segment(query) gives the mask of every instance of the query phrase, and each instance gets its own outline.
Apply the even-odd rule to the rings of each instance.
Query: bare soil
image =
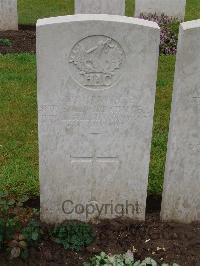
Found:
[[[36,49],[36,32],[35,26],[19,26],[19,30],[17,31],[0,31],[0,39],[7,39],[11,41],[11,46],[1,45],[0,43],[0,52],[1,54],[14,53],[25,53],[23,52],[31,53],[35,53]]]

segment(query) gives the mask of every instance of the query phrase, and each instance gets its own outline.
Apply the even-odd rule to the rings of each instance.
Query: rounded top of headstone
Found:
[[[200,28],[200,19],[196,20],[194,20],[186,22],[184,22],[180,24],[184,31],[185,30],[197,28]]]
[[[98,14],[78,14],[76,15],[60,16],[41,19],[38,20],[36,26],[38,27],[55,24],[66,23],[74,22],[95,21],[102,21],[113,22],[126,23],[141,26],[153,28],[159,30],[160,28],[156,22],[149,21],[142,19],[129,17],[116,15]]]

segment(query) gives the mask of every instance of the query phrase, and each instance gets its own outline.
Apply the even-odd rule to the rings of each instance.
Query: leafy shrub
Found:
[[[0,192],[0,249],[5,249],[11,254],[11,258],[15,258],[20,257],[25,259],[28,255],[28,247],[36,245],[41,238],[42,231],[38,222],[32,219],[23,229],[22,227],[22,223],[20,223],[16,215],[17,214],[13,215],[11,210],[15,207],[18,206],[18,207],[22,205],[22,202],[16,202],[12,199],[10,200],[8,194],[4,192]]]
[[[0,249],[3,249],[4,247],[5,242],[11,240],[13,237],[17,229],[18,231],[20,227],[20,224],[17,218],[15,217],[10,216],[9,211],[10,208],[14,206],[15,202],[14,200],[10,200],[8,199],[8,195],[6,192],[2,192],[1,190],[0,195]]]
[[[32,219],[24,228],[17,231],[15,233],[12,238],[12,240],[8,242],[8,249],[11,255],[11,258],[15,258],[20,257],[24,259],[26,259],[28,255],[28,248],[31,246],[36,246],[41,239],[42,231],[39,224],[36,220]]]
[[[10,250],[11,258],[16,258],[20,256],[21,258],[26,259],[28,256],[28,247],[32,246],[36,246],[41,239],[42,231],[38,222],[37,221],[32,219],[27,225],[27,226],[22,229],[21,232],[22,233],[16,233],[13,238],[11,242],[10,240],[8,247],[9,245]]]
[[[32,219],[24,229],[23,227],[21,234],[22,232],[22,234],[26,240],[29,246],[35,246],[41,239],[41,237],[43,233],[38,222],[36,220]]]
[[[5,226],[4,232],[5,234],[5,240],[11,240],[13,237],[16,231],[20,230],[20,223],[16,217],[12,218],[10,218],[6,221]]]
[[[14,238],[15,232],[19,230],[20,228],[20,224],[17,218],[10,218],[6,219],[6,220],[1,218],[0,221],[0,249],[6,248],[9,244]]]
[[[0,45],[9,47],[12,46],[12,43],[9,39],[3,38],[1,39],[0,40]]]
[[[122,266],[169,266],[169,264],[158,264],[157,262],[150,258],[147,258],[141,262],[142,261],[136,261],[132,252],[130,251],[128,251],[128,252],[122,255],[113,255],[115,256],[108,255],[103,252],[98,256],[93,257],[91,260],[91,262],[86,262],[85,261],[84,266],[117,266],[115,265]],[[179,266],[179,265],[174,263],[172,266]]]
[[[56,243],[61,244],[63,245],[65,249],[69,249],[77,251],[81,251],[80,250],[82,247],[87,246],[93,241],[94,237],[92,229],[89,224],[77,223],[64,223],[66,224],[62,224],[55,227],[52,234],[53,238],[53,239]]]
[[[178,35],[179,23],[180,23],[177,19],[169,17],[163,14],[160,16],[159,16],[155,14],[147,14],[149,15],[140,14],[140,18],[151,21],[155,22],[159,25],[161,29],[160,42],[160,54],[171,55],[172,55],[176,54],[177,50]]]
[[[13,238],[8,244],[8,250],[10,254],[12,259],[20,257],[25,259],[28,255],[28,248],[27,244],[23,235],[19,233],[15,233],[14,237]]]

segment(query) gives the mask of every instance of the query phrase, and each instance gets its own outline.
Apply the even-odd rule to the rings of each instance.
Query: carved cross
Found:
[[[95,149],[92,156],[70,156],[71,158],[71,163],[91,163],[92,177],[93,177],[92,180],[93,184],[92,185],[93,188],[91,190],[91,201],[96,201],[95,194],[93,197],[93,193],[95,186],[96,182],[96,178],[95,167],[100,163],[117,163],[117,166],[119,166],[119,157],[117,156],[97,156],[96,151]]]
[[[93,164],[91,165],[94,165],[101,162],[113,163],[114,162],[119,162],[119,160],[118,156],[113,156],[109,157],[99,156],[96,155],[96,150],[92,156],[71,156],[71,161],[72,163],[77,162],[89,162]]]

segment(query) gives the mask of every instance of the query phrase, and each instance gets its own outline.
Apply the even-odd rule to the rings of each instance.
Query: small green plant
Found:
[[[27,244],[25,240],[25,238],[22,234],[18,233],[16,233],[13,238],[8,244],[8,250],[11,257],[12,258],[16,258],[20,257],[24,258],[28,256],[28,253]]]
[[[43,233],[39,224],[36,220],[32,219],[25,228],[22,229],[22,234],[25,238],[27,242],[28,245],[31,246],[35,246],[41,239],[41,237]]]
[[[65,249],[69,249],[77,251],[80,251],[82,247],[88,246],[94,239],[94,237],[92,229],[90,225],[81,223],[64,223],[66,224],[59,225],[54,228],[52,235],[53,239],[56,243],[61,244],[63,245]]]
[[[131,251],[127,251],[125,254],[121,255],[107,255],[107,254],[103,252],[99,255],[92,258],[90,262],[86,262],[82,265],[87,266],[117,266],[115,265],[120,266],[169,266],[169,264],[164,264],[166,263],[160,264],[159,264],[154,260],[150,258],[147,258],[141,262],[142,261],[136,261],[132,252]],[[179,266],[178,264],[174,264],[171,266]]]
[[[14,199],[9,199],[8,193],[0,192],[0,249],[6,249],[11,256],[11,258],[15,258],[20,257],[24,259],[28,257],[28,247],[37,245],[41,238],[42,231],[38,222],[34,219],[30,220],[28,224],[22,229],[22,223],[20,223],[15,213],[14,216],[11,210],[17,207],[21,207],[23,204],[23,199],[17,203]]]
[[[14,218],[10,218],[6,219],[0,218],[0,249],[2,249],[6,247],[9,242],[10,241],[14,238],[15,232],[19,230],[20,228],[20,224],[16,217]]]
[[[0,41],[0,45],[9,47],[12,46],[12,42],[8,39],[4,38],[1,38]]]
[[[19,230],[20,226],[18,219],[15,217],[10,216],[9,212],[10,208],[14,206],[15,205],[15,201],[14,200],[10,200],[8,199],[8,195],[6,192],[2,192],[1,190],[0,195],[0,249],[3,249],[6,242],[12,239],[14,235],[16,230]]]
[[[20,257],[24,259],[26,259],[28,256],[28,247],[32,246],[36,246],[41,239],[42,233],[43,233],[38,222],[36,220],[32,219],[27,225],[27,226],[22,229],[20,233],[16,233],[13,238],[12,241],[10,241],[8,245],[11,256],[11,258],[15,258]]]

